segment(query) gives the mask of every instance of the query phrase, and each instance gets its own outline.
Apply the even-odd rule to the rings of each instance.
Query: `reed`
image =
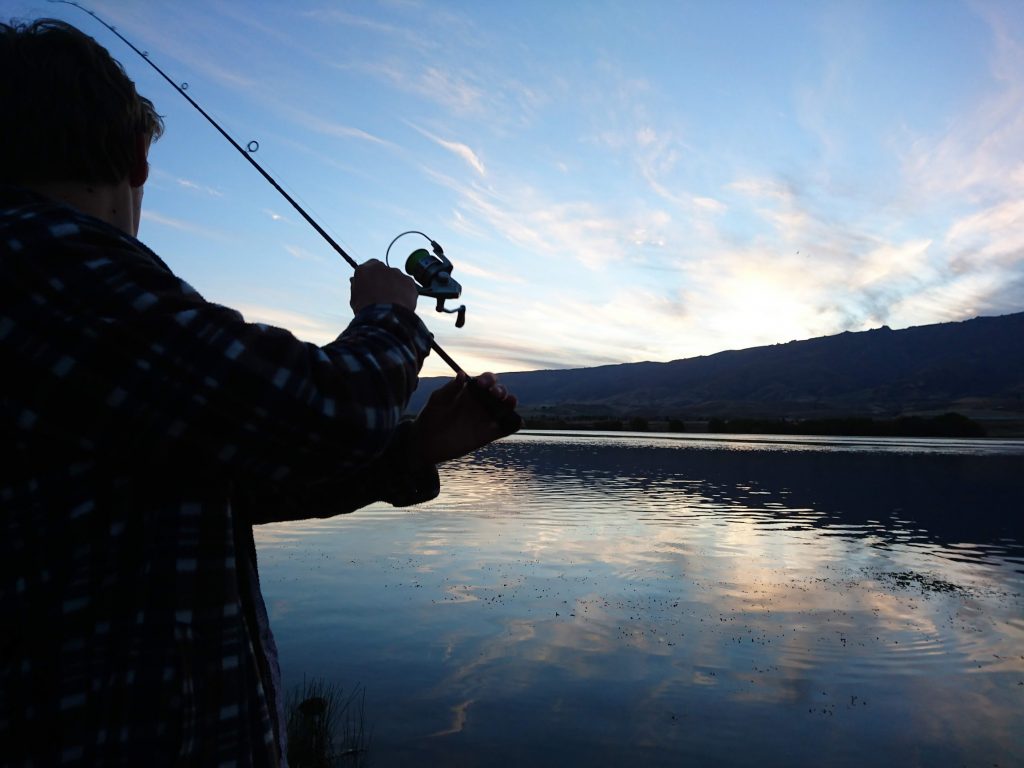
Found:
[[[292,768],[328,768],[365,766],[369,747],[370,735],[366,728],[365,713],[365,688],[358,684],[346,695],[343,688],[322,678],[304,679],[302,684],[294,688],[286,700],[287,758]]]

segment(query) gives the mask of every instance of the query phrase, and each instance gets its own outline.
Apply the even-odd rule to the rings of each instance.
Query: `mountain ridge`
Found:
[[[917,413],[960,412],[988,421],[1024,421],[1024,312],[893,330],[888,327],[838,334],[662,362],[619,363],[592,367],[501,373],[501,379],[519,398],[524,417],[594,418],[700,419],[741,417],[802,419],[847,415],[886,417]],[[420,408],[428,393],[445,381],[447,377],[424,378],[410,407]]]

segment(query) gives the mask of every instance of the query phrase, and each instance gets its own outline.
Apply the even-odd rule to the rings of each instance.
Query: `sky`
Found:
[[[443,246],[462,285],[468,320],[461,330],[423,298],[418,311],[443,347],[468,371],[520,371],[676,359],[889,325],[892,329],[1024,311],[1024,2],[921,0],[818,2],[594,0],[463,2],[296,0],[289,2],[97,0],[86,5],[113,25],[174,79],[242,145],[259,142],[254,156],[357,261],[383,257],[390,241],[405,230],[421,230]],[[349,267],[170,85],[113,35],[79,9],[37,0],[0,0],[0,18],[65,18],[106,46],[166,119],[167,133],[152,147],[140,237],[208,299],[235,307],[248,319],[287,327],[303,340],[326,344],[348,324]],[[391,250],[397,266],[426,240],[406,235]],[[444,375],[449,369],[432,354],[423,374]]]

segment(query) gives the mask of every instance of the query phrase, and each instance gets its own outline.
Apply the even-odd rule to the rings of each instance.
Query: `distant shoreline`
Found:
[[[636,417],[625,419],[566,419],[526,415],[526,429],[549,431],[580,431],[685,434],[746,434],[789,436],[930,438],[1024,438],[1024,429],[1014,422],[994,425],[952,412],[935,416],[903,416],[887,419],[859,416],[814,419],[756,418],[713,418],[701,421],[678,419],[659,420]]]
[[[722,444],[763,444],[767,446],[797,446],[816,447],[829,446],[854,449],[898,449],[921,450],[928,453],[937,452],[1024,455],[1024,437],[1010,438],[892,437],[821,435],[793,435],[724,433],[603,431],[591,429],[585,430],[554,430],[525,428],[512,437],[556,438],[641,441],[646,440]]]

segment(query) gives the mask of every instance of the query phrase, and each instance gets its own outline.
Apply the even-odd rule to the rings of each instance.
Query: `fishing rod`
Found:
[[[107,29],[145,61],[176,91],[210,123],[229,143],[354,270],[359,264],[326,231],[252,156],[259,148],[259,141],[251,140],[244,148],[210,115],[187,93],[188,82],[175,82],[151,59],[148,52],[140,50],[114,27],[91,10],[73,0],[48,0],[52,2],[72,6],[86,13]],[[385,255],[386,264],[392,247],[399,238],[411,234],[421,235],[429,241],[432,252],[419,248],[406,259],[405,271],[416,281],[418,295],[431,297],[437,300],[436,311],[457,314],[456,327],[464,326],[466,309],[464,304],[453,310],[443,307],[446,300],[460,298],[462,286],[451,277],[453,266],[438,243],[418,230],[410,230],[397,235],[389,245]],[[470,384],[469,388],[488,409],[503,429],[512,432],[521,427],[522,419],[513,409],[500,405],[475,385],[476,377],[470,377],[438,343],[431,334],[430,347],[455,373],[465,375]]]

